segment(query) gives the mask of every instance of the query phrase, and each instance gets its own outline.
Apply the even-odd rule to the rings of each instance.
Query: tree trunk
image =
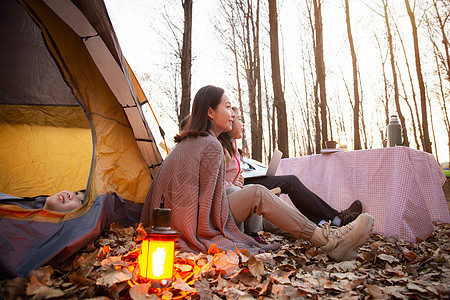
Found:
[[[321,150],[320,126],[319,109],[319,105],[318,86],[317,81],[314,86],[314,114],[315,134],[315,152],[316,154],[320,154]]]
[[[368,145],[368,141],[367,132],[365,124],[364,117],[363,103],[364,99],[363,94],[364,96],[363,91],[361,91],[360,102],[360,107],[361,125],[361,132],[363,139],[364,149],[369,149]],[[360,82],[361,80],[361,78],[359,70],[358,71],[358,76]]]
[[[416,143],[417,149],[418,150],[420,150],[420,144],[424,145],[423,144],[423,132],[420,120],[419,114],[416,97],[416,94],[413,81],[412,78],[410,67],[404,44],[399,32],[398,28],[396,25],[396,30],[401,44],[403,53],[405,58],[406,68],[407,66],[408,75],[412,93],[412,98],[415,110],[415,116],[418,124],[417,125],[418,130],[421,143]],[[414,114],[411,114],[411,117],[414,118]]]
[[[313,121],[314,129],[314,146],[311,142],[311,153],[309,154],[315,153],[319,154],[321,150],[321,143],[322,145],[321,137],[321,133],[320,116],[319,118],[320,110],[320,102],[318,92],[317,70],[316,68],[315,77],[311,67],[311,80],[313,83],[313,90],[312,99],[314,115]],[[307,8],[308,12],[308,18],[311,30],[311,35],[314,53],[314,57],[316,63],[316,45],[317,45],[316,38],[315,22],[313,19],[311,9],[309,5],[309,1],[306,1]],[[317,67],[317,62],[314,66]],[[309,64],[311,65],[311,60]]]
[[[439,84],[440,98],[442,99],[441,110],[443,114],[443,119],[448,138],[449,155],[448,160],[449,158],[449,163],[448,167],[450,168],[450,122],[446,101],[446,96],[444,90],[444,86],[441,73],[440,72],[439,64],[438,55],[436,52],[437,50],[435,49],[435,59],[438,75],[439,80]]]
[[[415,124],[414,113],[412,108],[408,100],[406,89],[401,76],[401,73],[399,73],[399,77],[402,87],[403,92],[405,96],[404,97],[405,102],[408,107],[410,111],[411,116],[412,128],[414,139],[415,142],[417,146],[420,145],[417,135],[416,125]]]
[[[378,38],[376,34],[375,36],[377,44],[380,54],[380,58],[382,70],[383,79],[384,87],[384,102],[385,100],[384,104],[382,99],[381,101],[384,106],[385,122],[384,126],[382,126],[380,131],[382,140],[383,147],[387,146],[386,127],[389,123],[389,102],[388,87],[388,83],[386,75],[385,66],[385,61],[380,43]]]
[[[269,13],[270,35],[271,54],[272,76],[274,95],[274,103],[277,111],[278,129],[278,147],[281,152],[283,152],[283,157],[289,157],[288,136],[286,105],[281,83],[280,66],[279,57],[278,34],[277,9],[276,4],[276,0],[269,0]]]
[[[320,104],[321,133],[322,145],[328,140],[328,133],[327,110],[326,87],[325,83],[326,79],[324,59],[323,52],[323,29],[321,11],[321,0],[313,0],[314,11],[315,45],[314,49],[315,57],[315,64],[317,77],[317,81],[319,86]]]
[[[437,4],[435,0],[433,0],[433,5],[435,9],[437,20],[438,18],[439,25],[442,35],[442,42],[444,46],[446,58],[446,64],[447,76],[447,80],[450,81],[450,60],[449,47],[449,43],[445,27],[445,22],[447,21],[448,15],[444,18],[444,23],[439,13],[439,8],[438,10]]]
[[[302,115],[306,130],[306,151],[307,155],[309,155],[313,154],[311,142],[312,132],[310,124],[311,124],[310,119],[310,113],[308,91],[308,86],[306,78],[306,71],[304,67],[303,70],[303,78],[304,82],[305,98],[305,109],[302,109]]]
[[[262,141],[263,130],[262,121],[262,97],[261,74],[259,42],[259,0],[256,0],[256,16],[251,17],[252,23],[252,31],[254,50],[255,72],[256,91],[257,103],[257,126],[256,147],[254,156],[257,161],[262,161],[262,152],[263,148]],[[248,5],[251,6],[251,1],[248,1]]]
[[[405,119],[401,110],[399,99],[399,90],[398,86],[397,77],[396,67],[393,49],[393,44],[391,31],[388,14],[387,7],[387,0],[383,0],[385,22],[388,41],[388,45],[390,57],[391,67],[393,79],[394,89],[394,99],[397,113],[399,117],[402,128],[406,129]],[[406,130],[403,130],[403,146],[409,146],[408,136]]]
[[[258,153],[258,120],[256,100],[256,92],[255,63],[254,44],[252,45],[253,38],[252,37],[251,30],[253,22],[253,17],[251,5],[248,0],[246,5],[239,1],[239,7],[244,16],[243,29],[244,34],[243,39],[245,50],[245,69],[248,88],[248,94],[250,113],[251,144],[251,156],[253,159],[257,159]]]
[[[430,121],[431,131],[433,138],[434,147],[436,160],[439,165],[439,156],[437,150],[436,136],[435,133],[433,119],[433,115],[434,114],[430,113]],[[430,98],[427,90],[427,97],[428,105],[430,108],[431,111],[431,103]]]
[[[180,106],[180,111],[178,119],[180,123],[190,112],[191,90],[191,77],[192,55],[191,53],[192,47],[192,0],[183,0],[182,4],[184,11],[184,26],[183,41],[181,57],[181,72],[182,94]]]
[[[423,149],[425,152],[432,153],[431,143],[429,135],[427,115],[427,105],[425,87],[422,74],[420,57],[418,37],[416,24],[414,14],[411,9],[409,4],[409,0],[405,0],[405,4],[411,24],[414,43],[415,59],[416,65],[416,69],[420,92],[421,106],[422,119],[423,135]]]
[[[359,93],[357,69],[357,62],[356,55],[354,47],[352,34],[351,29],[350,18],[349,5],[348,0],[345,0],[345,9],[346,15],[347,31],[349,42],[352,60],[353,74],[353,84],[354,98],[353,115],[354,137],[354,150],[361,150],[361,144],[359,126],[359,111],[360,107],[359,100]]]
[[[238,100],[239,105],[239,109],[241,113],[242,123],[246,124],[245,123],[245,115],[243,109],[242,93],[240,80],[239,71],[239,66],[237,52],[235,40],[235,29],[233,26],[233,48],[234,48],[233,52],[235,60],[235,72],[237,88]],[[242,149],[244,153],[248,153],[248,147],[246,135],[245,130],[244,130],[242,134]]]
[[[272,147],[275,149],[277,146],[276,141],[277,141],[276,122],[276,109],[274,104],[272,107]]]
[[[272,143],[272,130],[273,124],[271,118],[271,113],[270,108],[271,106],[269,102],[269,95],[267,85],[266,78],[264,75],[264,82],[265,100],[266,108],[267,120],[268,128],[267,132],[268,132],[269,152],[273,152],[274,147],[275,148]]]
[[[291,123],[290,132],[291,132],[293,148],[293,157],[297,157],[297,142],[298,136],[296,128],[295,123]],[[291,110],[291,120],[293,120],[295,119],[294,110]]]
[[[443,119],[446,131],[447,131],[448,141],[447,145],[449,150],[448,157],[449,162],[447,167],[450,168],[450,121],[448,112],[447,108],[448,100],[446,101],[445,93],[443,88],[443,84],[442,77],[439,66],[439,62],[437,53],[435,53],[435,58],[437,71],[438,72],[440,92],[440,96],[442,99],[441,109],[443,113]],[[434,9],[435,7],[436,16],[438,20],[440,29],[442,34],[442,42],[444,46],[446,61],[441,61],[445,65],[447,80],[450,81],[450,66],[449,43],[445,27],[445,22],[447,21],[448,15],[443,21],[440,15],[439,10],[437,6],[437,2],[433,0]],[[437,51],[436,46],[435,48],[435,52]]]

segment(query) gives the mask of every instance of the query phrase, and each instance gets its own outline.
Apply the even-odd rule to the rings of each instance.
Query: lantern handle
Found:
[[[160,208],[164,208],[165,202],[165,193],[163,193],[161,197],[161,199]]]

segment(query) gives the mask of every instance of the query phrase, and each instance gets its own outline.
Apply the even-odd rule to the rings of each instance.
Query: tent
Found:
[[[0,193],[23,197],[54,194],[62,190],[86,189],[85,203],[73,211],[61,213],[0,203],[0,278],[27,275],[31,270],[48,263],[59,263],[96,238],[107,223],[113,221],[128,225],[137,220],[153,176],[162,160],[144,113],[149,104],[135,76],[123,56],[103,0],[1,0],[0,7]]]

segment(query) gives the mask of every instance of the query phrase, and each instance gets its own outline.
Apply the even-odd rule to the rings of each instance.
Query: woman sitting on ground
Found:
[[[85,190],[73,191],[64,190],[54,195],[50,196],[45,196],[45,195],[33,197],[17,197],[5,194],[0,194],[0,204],[12,204],[17,205],[24,208],[31,209],[43,209],[51,211],[60,212],[67,212],[72,210],[82,205],[84,201],[85,195]]]
[[[264,186],[269,189],[280,188],[282,194],[287,194],[296,208],[310,220],[319,225],[319,226],[329,221],[336,226],[344,226],[353,221],[362,213],[362,203],[358,200],[354,201],[349,208],[340,212],[336,210],[305,186],[295,175],[273,176],[267,176],[243,179],[241,166],[242,160],[235,141],[242,138],[242,132],[244,128],[241,118],[240,110],[236,107],[232,107],[235,114],[231,131],[223,133],[219,136],[219,141],[222,143],[227,163],[226,170],[226,188],[237,187],[242,188],[248,184],[259,184]]]
[[[217,138],[221,133],[230,131],[235,114],[231,108],[231,102],[220,87],[207,86],[200,89],[194,97],[191,117],[182,133],[174,137],[177,144],[161,165],[151,186],[142,211],[141,221],[145,227],[151,225],[151,213],[153,209],[160,206],[161,200],[165,194],[165,206],[172,210],[171,226],[182,233],[177,245],[181,251],[194,252],[207,252],[211,245],[216,244],[220,249],[231,250],[244,248],[252,252],[274,249],[279,245],[262,245],[240,231],[235,222],[240,223],[256,212],[280,228],[292,234],[296,238],[309,240],[337,261],[353,259],[358,248],[367,242],[373,227],[373,217],[367,214],[362,214],[353,222],[341,228],[332,228],[326,224],[321,228],[308,219],[297,210],[287,204],[261,185],[254,185],[230,194],[227,199],[225,183],[225,161],[222,147]]]

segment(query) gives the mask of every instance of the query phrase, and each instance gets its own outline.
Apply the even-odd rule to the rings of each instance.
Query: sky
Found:
[[[166,100],[167,96],[156,85],[171,84],[165,78],[169,74],[167,69],[176,59],[167,55],[171,50],[164,37],[171,35],[167,31],[166,22],[162,16],[165,12],[171,16],[171,21],[182,27],[183,13],[181,1],[149,0],[104,0],[124,54],[137,76],[149,73],[152,83],[141,83],[149,98],[155,100],[153,108],[165,131],[168,142],[172,145],[172,138],[178,131],[173,115],[173,104]],[[226,88],[235,86],[234,76],[230,75],[229,66],[233,61],[221,59],[227,55],[214,30],[212,24],[216,18],[220,18],[216,0],[193,0],[193,42],[192,97],[199,88],[207,84],[212,84]],[[378,91],[382,90],[380,59],[379,51],[374,45],[374,34],[383,32],[383,19],[372,10],[373,6],[369,7],[370,1],[350,0],[352,27],[361,73],[361,82],[364,100],[365,115],[377,115],[380,108],[376,99],[382,96]],[[343,87],[343,79],[352,89],[351,66],[343,5],[343,1],[325,1],[323,7],[324,44],[327,75],[327,94],[329,103],[341,106],[343,113],[351,111],[347,93]],[[300,57],[307,45],[304,37],[306,17],[300,13],[298,1],[285,0],[278,2],[279,14],[280,50],[284,51],[285,81],[284,87],[289,109],[296,111],[298,108],[295,103],[290,104],[288,100],[294,98],[292,91],[303,89],[303,65]],[[410,37],[410,23],[405,11],[403,1],[391,1],[405,44],[412,43]],[[446,144],[446,132],[437,135],[438,155],[448,161],[448,148]],[[377,136],[376,119],[366,117],[367,126],[371,128],[374,135],[374,148],[381,147],[381,141]],[[439,121],[436,117],[433,121],[439,125]],[[386,65],[389,76],[390,65]],[[353,135],[346,132],[347,137]],[[384,38],[380,36],[381,43]],[[424,60],[425,67],[428,62]]]

